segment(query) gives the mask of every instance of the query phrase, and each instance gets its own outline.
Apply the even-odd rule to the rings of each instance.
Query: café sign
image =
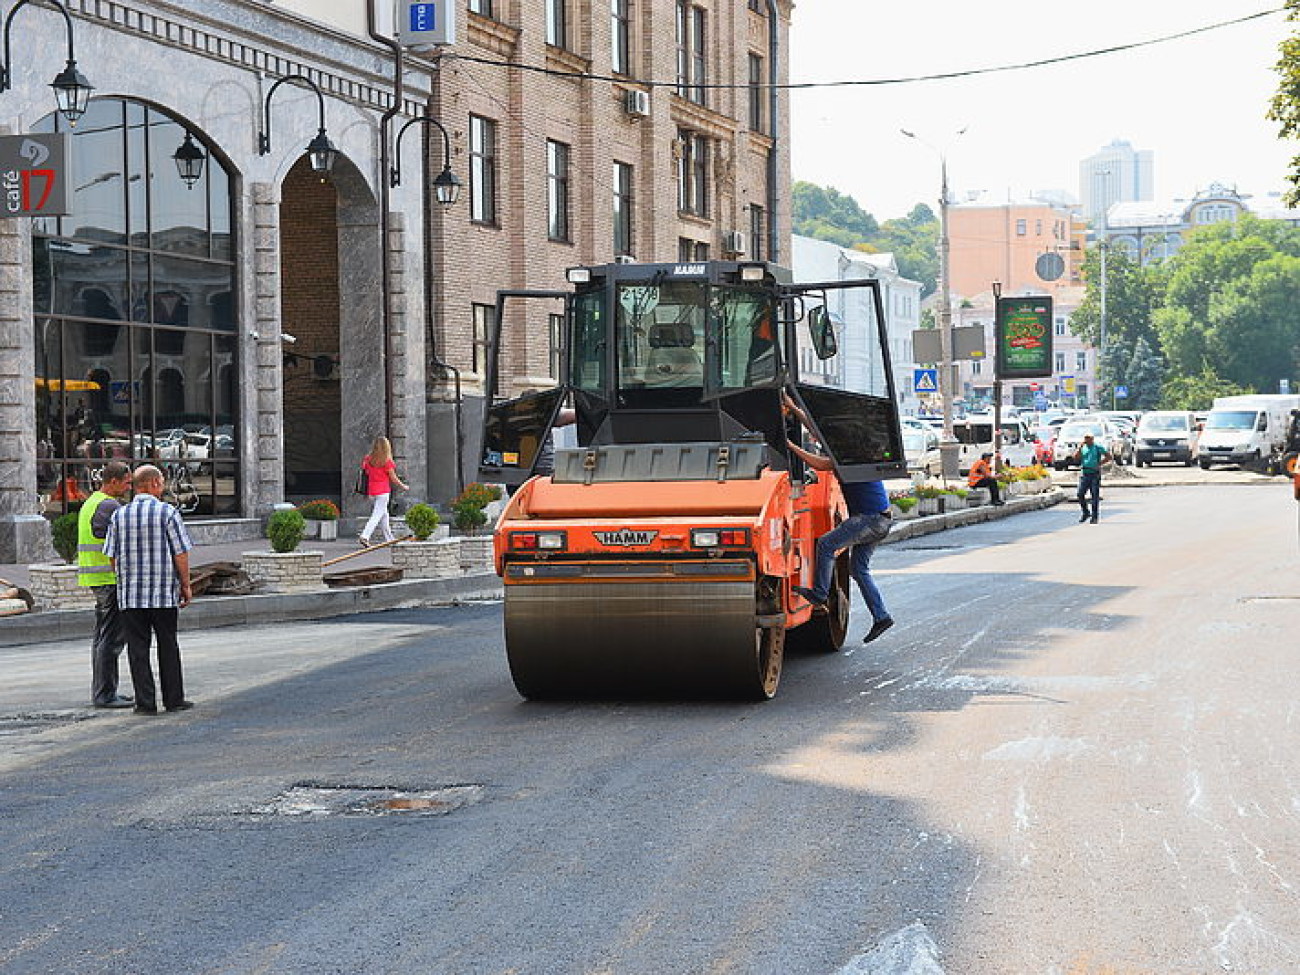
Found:
[[[8,218],[70,215],[71,210],[70,133],[53,134],[26,134],[0,137],[0,217]]]

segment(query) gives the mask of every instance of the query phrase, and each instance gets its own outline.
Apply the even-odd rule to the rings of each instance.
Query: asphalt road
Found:
[[[876,557],[880,583],[899,625],[867,649],[860,605],[844,654],[790,659],[778,698],[765,705],[682,703],[528,704],[514,695],[500,642],[500,605],[394,612],[322,623],[182,634],[193,712],[155,718],[83,710],[86,648],[72,643],[0,650],[0,965],[5,972],[403,972],[565,975],[922,975],[972,973],[1292,973],[1300,969],[1300,714],[1294,693],[1300,612],[1297,506],[1280,480],[1271,486],[1213,485],[1108,491],[1099,525],[1079,524],[1072,504],[883,547]]]

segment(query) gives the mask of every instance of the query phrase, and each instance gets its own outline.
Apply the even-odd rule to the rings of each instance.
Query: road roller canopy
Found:
[[[551,474],[554,465],[553,428],[574,424],[569,446],[706,443],[757,443],[767,466],[780,470],[800,467],[786,446],[787,422],[781,411],[781,389],[793,394],[813,421],[821,448],[832,456],[842,481],[874,480],[906,474],[879,285],[873,280],[794,285],[787,270],[758,262],[698,262],[671,264],[613,264],[570,269],[570,291],[500,291],[495,327],[488,346],[488,390],[479,478],[517,485],[533,473]],[[541,361],[549,363],[555,385],[502,398],[502,366],[508,363],[517,375],[536,376]]]

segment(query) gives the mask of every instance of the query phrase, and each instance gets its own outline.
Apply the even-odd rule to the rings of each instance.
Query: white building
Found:
[[[793,274],[796,282],[879,280],[888,336],[889,352],[899,407],[903,413],[915,413],[921,403],[913,389],[912,332],[920,326],[921,283],[902,277],[892,254],[871,254],[847,249],[826,241],[795,235],[792,239]],[[805,381],[855,391],[863,391],[880,388],[879,382],[873,382],[882,365],[873,356],[874,343],[864,339],[874,331],[874,313],[864,291],[855,289],[829,294],[830,310],[840,323],[840,355],[825,363],[815,357],[805,335],[800,336],[800,375]]]

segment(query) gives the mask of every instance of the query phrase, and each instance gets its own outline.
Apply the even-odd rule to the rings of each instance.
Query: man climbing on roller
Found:
[[[886,490],[880,481],[841,484],[850,517],[817,540],[813,587],[793,586],[792,590],[814,605],[823,606],[828,599],[837,554],[850,547],[850,574],[856,582],[873,617],[873,624],[862,642],[871,643],[892,626],[894,621],[886,609],[883,598],[870,573],[870,560],[875,548],[889,533],[891,526],[890,504]],[[833,462],[827,457],[812,453],[787,439],[789,448],[814,470],[834,473]],[[813,431],[806,414],[783,391],[782,396],[782,413],[794,416],[806,430]]]

